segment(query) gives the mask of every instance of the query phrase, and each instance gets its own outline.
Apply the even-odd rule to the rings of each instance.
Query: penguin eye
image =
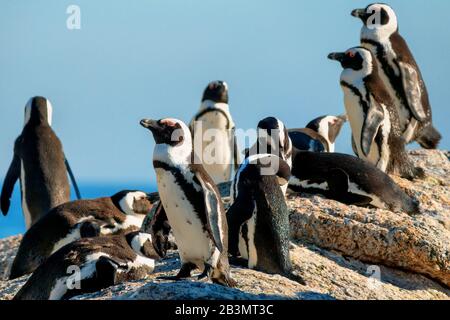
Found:
[[[347,54],[350,58],[354,58],[355,57],[355,53],[350,51],[350,52],[347,53]]]

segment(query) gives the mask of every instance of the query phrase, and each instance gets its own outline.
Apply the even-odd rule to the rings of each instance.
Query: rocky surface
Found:
[[[395,181],[411,195],[421,201],[422,214],[412,217],[405,214],[396,214],[388,211],[347,206],[318,196],[288,196],[288,204],[291,211],[292,236],[294,240],[291,250],[291,257],[294,268],[308,283],[304,286],[278,275],[270,275],[251,270],[233,267],[231,272],[239,285],[233,289],[226,288],[203,281],[189,280],[177,282],[158,280],[158,276],[175,274],[180,266],[177,252],[171,252],[167,258],[158,262],[155,272],[145,280],[126,283],[91,294],[80,296],[74,299],[287,299],[450,299],[450,199],[449,182],[450,166],[448,153],[436,151],[413,151],[413,160],[427,171],[428,177],[423,181],[410,182],[396,177]],[[20,236],[0,240],[0,299],[11,299],[28,277],[6,282],[5,276],[19,244]]]

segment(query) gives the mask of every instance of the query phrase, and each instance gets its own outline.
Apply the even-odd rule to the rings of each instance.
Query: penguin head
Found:
[[[381,3],[376,3],[368,5],[365,9],[356,9],[352,11],[351,15],[361,19],[364,25],[362,31],[364,38],[375,40],[379,40],[384,38],[388,38],[394,33],[398,30],[398,24],[397,17],[393,9],[389,5]]]
[[[137,232],[132,232],[126,235],[127,242],[136,254],[142,256],[153,259],[159,259],[160,257],[154,248],[151,235],[143,232],[135,231]]]
[[[289,138],[287,129],[282,121],[274,117],[268,117],[261,120],[258,124],[257,128],[258,146],[258,150],[261,150],[261,147],[265,148],[267,150],[262,150],[264,152],[268,152],[279,156],[285,160],[289,155],[292,150],[290,138]]]
[[[145,128],[149,129],[152,133],[155,140],[156,144],[163,144],[168,145],[174,147],[186,144],[192,144],[192,140],[190,131],[188,127],[181,120],[170,118],[167,118],[158,120],[145,119],[141,120],[140,124]]]
[[[335,141],[343,125],[347,120],[346,115],[341,115],[339,116],[325,116],[319,117],[315,119],[308,123],[306,127],[316,132],[326,139],[331,146]]]
[[[341,65],[344,70],[341,75],[341,79],[351,84],[362,79],[376,71],[375,61],[372,54],[369,50],[362,47],[356,47],[349,49],[345,52],[340,52],[330,53],[327,57],[331,60],[335,60],[341,63]]]
[[[128,215],[145,215],[149,213],[153,205],[149,198],[147,194],[141,191],[124,190],[117,193],[111,197],[113,202],[119,210]]]
[[[53,112],[52,106],[49,100],[43,97],[38,96],[30,98],[25,107],[24,127],[25,126],[30,123],[36,125],[47,124],[51,127],[52,121],[52,110]]]
[[[205,89],[203,94],[202,101],[203,102],[208,100],[217,103],[224,103],[228,104],[228,86],[226,82],[222,81],[211,81]]]

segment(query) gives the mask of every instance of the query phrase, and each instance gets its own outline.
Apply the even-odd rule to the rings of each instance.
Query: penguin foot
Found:
[[[195,264],[191,263],[184,263],[180,269],[180,270],[176,276],[163,276],[156,278],[159,280],[164,280],[177,281],[192,277],[191,276],[191,271],[195,269],[196,269],[197,266]]]
[[[248,260],[240,257],[229,257],[229,263],[234,266],[245,268],[248,268]]]
[[[204,265],[204,270],[197,278],[197,280],[201,280],[205,278],[211,278],[211,276],[213,269],[211,265],[206,263]]]
[[[286,276],[286,277],[291,280],[296,282],[302,285],[306,285],[306,283],[304,279],[299,275],[292,273],[291,273]]]

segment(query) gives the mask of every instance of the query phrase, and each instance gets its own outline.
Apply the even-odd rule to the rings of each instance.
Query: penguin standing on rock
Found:
[[[364,9],[357,9],[352,11],[353,16],[361,19],[364,24],[361,31],[361,45],[372,52],[378,63],[378,71],[383,82],[393,99],[399,115],[400,129],[407,143],[416,141],[425,149],[436,149],[441,139],[441,134],[432,126],[432,113],[426,86],[419,68],[405,40],[399,33],[397,16],[393,9],[386,4],[376,3],[368,6]]]
[[[97,291],[126,281],[139,280],[144,278],[154,270],[155,259],[160,259],[153,248],[151,235],[137,232],[125,234],[82,239],[71,243],[57,251],[40,266],[36,270],[16,295],[13,300],[55,300],[68,299],[74,296]]]
[[[288,181],[290,173],[289,166],[283,159],[271,154],[251,155],[240,168],[237,184],[239,191],[235,200],[227,213],[229,228],[229,251],[232,257],[239,257],[245,260],[247,267],[272,274],[281,274],[304,285],[305,283],[302,278],[292,273],[289,249],[289,213],[285,199],[280,186],[280,180]]]
[[[32,272],[52,254],[64,246],[81,238],[135,231],[139,230],[146,215],[152,208],[152,203],[144,192],[138,191],[122,191],[110,197],[88,200],[81,200],[65,203],[54,208],[31,227],[25,234],[11,268],[10,280]]]
[[[182,265],[178,274],[170,279],[178,279],[190,277],[191,271],[197,268],[203,271],[199,279],[207,277],[216,283],[228,286],[235,286],[235,281],[231,278],[228,260],[228,234],[226,216],[220,195],[214,182],[205,170],[202,165],[194,162],[191,134],[188,127],[181,121],[176,119],[163,119],[158,121],[152,120],[142,120],[141,125],[151,131],[156,143],[153,156],[153,165],[156,172],[159,195],[175,237],[179,252]]]
[[[396,174],[408,179],[420,178],[424,177],[423,169],[414,167],[405,149],[405,142],[399,124],[398,114],[392,99],[378,73],[377,63],[370,51],[361,47],[356,47],[341,53],[331,53],[328,57],[341,63],[343,70],[340,79],[342,89],[344,93],[344,99],[346,111],[352,130],[353,142],[359,157],[370,162],[382,171],[392,174]]]
[[[236,170],[240,162],[235,133],[235,125],[231,116],[228,103],[228,86],[226,82],[222,81],[214,81],[208,84],[204,91],[201,104],[200,109],[191,121],[189,126],[195,143],[194,148],[197,157],[202,160],[203,166],[216,184],[230,181],[233,168]],[[199,155],[197,151],[201,151]]]
[[[20,179],[23,211],[27,229],[28,229],[51,209],[63,203],[70,201],[70,188],[67,173],[68,171],[78,196],[79,192],[68,163],[64,155],[62,144],[51,127],[52,119],[52,106],[49,100],[42,97],[35,97],[30,99],[25,108],[25,119],[23,131],[15,142],[13,159],[5,178],[1,193],[1,210],[5,216],[10,209],[10,201],[16,180]]]
[[[309,122],[305,128],[293,129],[289,129],[288,132],[290,138],[295,149],[314,152],[335,152],[335,141],[342,127],[347,120],[346,115],[341,115],[339,116],[321,116]]]

